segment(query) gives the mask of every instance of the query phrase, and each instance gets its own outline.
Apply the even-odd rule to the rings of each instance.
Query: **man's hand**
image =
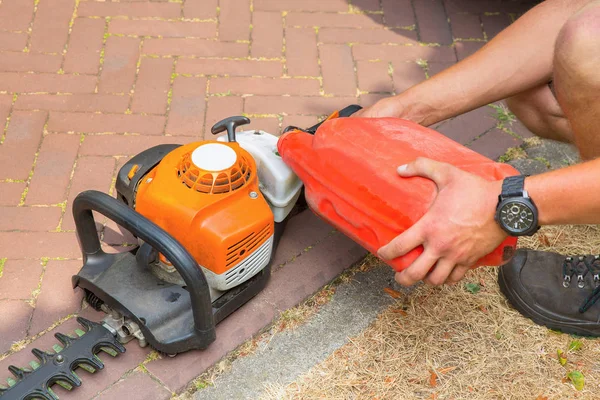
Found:
[[[375,118],[390,117],[396,117],[400,118],[403,117],[403,107],[400,99],[396,96],[384,98],[372,105],[364,108],[354,113],[351,117]]]
[[[408,268],[396,274],[396,281],[403,286],[410,286],[421,280],[431,285],[449,284],[458,282],[478,259],[492,252],[507,236],[494,220],[498,196],[501,190],[501,181],[491,182],[447,164],[419,157],[416,161],[398,168],[398,174],[405,178],[418,176],[428,178],[434,181],[438,189],[437,197],[428,211],[418,222],[379,250],[378,255],[385,260],[391,260],[407,253],[422,244],[425,250]]]

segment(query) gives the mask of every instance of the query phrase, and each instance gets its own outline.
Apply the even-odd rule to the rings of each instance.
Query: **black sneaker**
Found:
[[[499,269],[498,275],[500,289],[514,308],[537,324],[544,325],[551,329],[581,336],[600,336],[600,302],[594,305],[600,298],[600,256],[580,256],[566,257],[557,253],[519,249],[511,261]]]

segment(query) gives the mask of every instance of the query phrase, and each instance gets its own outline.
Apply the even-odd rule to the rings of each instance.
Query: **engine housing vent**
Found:
[[[191,189],[201,193],[210,194],[222,194],[231,192],[241,188],[249,181],[252,176],[252,171],[249,163],[243,155],[239,154],[235,162],[229,169],[217,172],[204,170],[196,166],[192,161],[192,152],[183,155],[178,165],[177,174],[182,183]]]

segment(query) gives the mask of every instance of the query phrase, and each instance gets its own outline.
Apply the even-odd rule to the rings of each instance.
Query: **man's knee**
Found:
[[[556,61],[560,63],[563,68],[571,71],[579,77],[593,78],[600,83],[600,74],[598,71],[598,65],[600,65],[600,1],[595,1],[583,8],[569,19],[562,28],[556,41],[555,52]]]

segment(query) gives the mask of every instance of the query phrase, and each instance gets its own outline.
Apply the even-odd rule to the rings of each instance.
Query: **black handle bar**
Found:
[[[80,193],[73,202],[73,213],[77,234],[79,238],[85,264],[88,258],[105,257],[110,256],[102,250],[92,211],[98,212],[134,234],[166,257],[181,275],[186,284],[191,298],[192,310],[196,330],[214,337],[215,326],[212,311],[212,307],[207,280],[196,261],[184,247],[167,232],[137,212],[107,194],[93,190],[89,190]]]

